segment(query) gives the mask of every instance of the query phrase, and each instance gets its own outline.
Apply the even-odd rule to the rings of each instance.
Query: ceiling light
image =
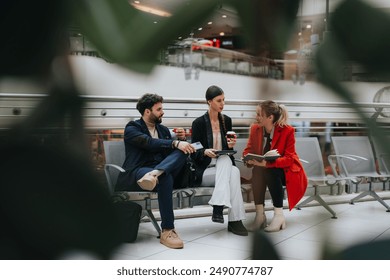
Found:
[[[298,51],[296,50],[289,50],[285,52],[285,54],[290,55],[294,55],[298,53]]]
[[[311,24],[307,24],[306,27],[306,29],[310,29],[312,27]]]
[[[210,25],[214,22],[211,21],[207,23],[209,24],[207,25]]]
[[[155,9],[150,7],[138,4],[132,3],[131,5],[135,8],[141,11],[152,14],[163,17],[169,17],[173,15],[169,13],[162,10]]]
[[[201,27],[197,29],[199,30],[197,31],[200,31],[204,28]]]
[[[222,15],[222,18],[227,18],[227,15],[223,14],[225,15]]]
[[[218,35],[223,36],[226,34],[224,32],[219,32],[221,33]]]

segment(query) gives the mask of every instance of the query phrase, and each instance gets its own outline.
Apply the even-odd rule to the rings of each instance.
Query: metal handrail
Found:
[[[103,127],[112,128],[122,127],[124,122],[129,119],[139,118],[139,113],[136,109],[136,103],[140,97],[130,96],[88,95],[81,95],[80,98],[84,101],[83,110],[83,117],[87,122],[87,127]],[[363,123],[350,103],[342,102],[323,102],[280,100],[274,100],[280,104],[284,104],[288,108],[291,122],[306,120],[314,122],[318,121],[347,122]],[[8,127],[13,121],[27,117],[33,110],[38,102],[49,95],[45,93],[0,93],[0,128]],[[180,98],[164,97],[164,101],[165,121],[171,125],[178,123],[182,125],[189,126],[192,120],[206,111],[207,107],[204,98]],[[255,110],[260,100],[236,99],[226,99],[224,112],[228,115],[233,118],[235,125],[243,127],[248,126],[255,121]],[[367,116],[371,116],[380,108],[390,108],[390,103],[361,102],[356,104]],[[381,120],[387,122],[387,118],[382,117]],[[94,124],[88,125],[94,121]],[[307,129],[305,126],[301,129]]]

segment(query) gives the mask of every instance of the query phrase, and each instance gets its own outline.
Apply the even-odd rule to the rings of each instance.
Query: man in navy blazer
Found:
[[[174,179],[181,170],[185,163],[188,154],[195,152],[194,147],[189,143],[185,141],[185,134],[183,129],[177,129],[177,136],[178,140],[173,140],[170,132],[168,128],[161,124],[164,113],[163,108],[163,98],[156,94],[145,94],[137,101],[137,109],[142,116],[139,120],[131,121],[126,125],[124,132],[124,137],[126,157],[123,166],[126,172],[119,175],[115,190],[121,191],[125,190],[134,191],[156,191],[158,194],[158,201],[161,219],[161,224],[162,232],[160,238],[160,243],[171,248],[183,248],[183,242],[179,237],[174,226],[174,219],[172,195]]]

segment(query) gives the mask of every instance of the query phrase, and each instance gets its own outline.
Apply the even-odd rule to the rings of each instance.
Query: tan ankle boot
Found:
[[[175,230],[176,229],[164,229],[161,233],[160,239],[160,243],[170,248],[176,249],[180,249],[184,247],[183,241],[180,238]]]
[[[275,206],[274,211],[274,215],[272,220],[270,224],[264,230],[264,231],[269,232],[276,232],[286,228],[286,224],[285,219],[283,213],[283,208],[276,208]]]
[[[257,204],[259,205],[255,205],[256,211],[256,215],[254,220],[250,226],[249,226],[248,230],[253,231],[264,228],[267,226],[267,221],[266,216],[264,210],[264,204]]]

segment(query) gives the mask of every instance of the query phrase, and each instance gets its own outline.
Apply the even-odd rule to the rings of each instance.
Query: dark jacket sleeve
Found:
[[[192,143],[198,142],[202,142],[201,143],[203,147],[204,148],[197,151],[193,154],[191,156],[193,159],[196,165],[197,178],[199,178],[197,183],[201,183],[202,176],[204,171],[210,163],[211,162],[211,158],[204,156],[204,150],[210,148],[207,139],[207,133],[206,124],[202,116],[194,120],[192,124],[192,133],[191,137]]]
[[[151,151],[161,151],[161,149],[172,149],[172,140],[168,129],[162,126],[158,127],[158,132],[163,134],[163,139],[156,139],[145,133],[140,125],[134,122],[126,126],[124,133],[124,139],[125,143],[128,143],[140,149]]]

